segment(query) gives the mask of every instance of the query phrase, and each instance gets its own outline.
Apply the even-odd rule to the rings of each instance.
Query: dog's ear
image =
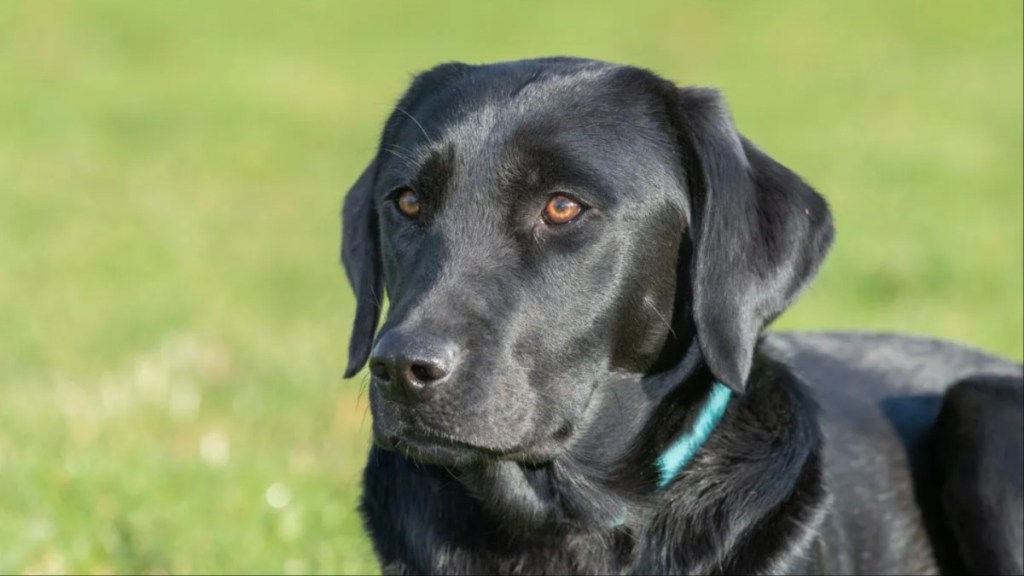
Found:
[[[377,163],[374,159],[363,172],[347,194],[344,202],[342,222],[342,261],[356,298],[356,313],[350,338],[348,363],[345,373],[346,378],[354,376],[368,360],[382,305],[382,267],[379,243],[379,230],[373,195],[373,187],[377,171]]]
[[[788,307],[815,274],[834,238],[832,220],[826,201],[797,175],[771,158],[738,133],[724,101],[716,91],[695,87],[675,90],[674,122],[687,181],[691,215],[689,230],[693,253],[689,275],[693,317],[700,349],[714,377],[738,392],[743,390],[750,371],[755,348],[762,329]]]

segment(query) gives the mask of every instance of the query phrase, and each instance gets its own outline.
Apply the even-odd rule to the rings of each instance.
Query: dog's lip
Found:
[[[486,459],[492,459],[496,457],[491,450],[479,447],[469,443],[457,440],[441,433],[408,432],[379,439],[377,443],[386,449],[395,450],[407,458],[420,463],[442,465],[450,467],[466,465]]]
[[[448,434],[440,432],[418,428],[413,428],[405,431],[396,438],[397,442],[416,447],[435,447],[467,450],[497,456],[504,456],[519,451],[519,447],[505,448],[498,448],[479,445],[458,439]]]
[[[529,446],[496,447],[483,446],[457,439],[449,434],[420,428],[409,428],[400,433],[384,436],[375,436],[376,443],[384,449],[399,451],[409,458],[426,463],[443,463],[452,464],[486,460],[511,460],[532,463],[540,463],[536,457],[530,457],[531,451]]]

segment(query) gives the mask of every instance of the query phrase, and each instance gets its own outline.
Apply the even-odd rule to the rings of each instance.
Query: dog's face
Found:
[[[369,360],[375,440],[423,461],[455,465],[497,457],[539,463],[551,458],[577,433],[596,391],[670,367],[695,341],[715,376],[738,390],[743,388],[758,332],[787,305],[815,271],[832,237],[826,204],[798,178],[740,138],[718,97],[709,91],[678,89],[646,71],[584,60],[550,59],[484,66],[445,65],[418,76],[386,124],[377,156],[350,192],[345,204],[343,258],[358,299],[348,375]],[[389,301],[388,316],[378,332],[376,328],[384,291]]]

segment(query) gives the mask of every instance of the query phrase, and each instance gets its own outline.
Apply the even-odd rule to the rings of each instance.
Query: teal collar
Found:
[[[691,460],[710,436],[726,411],[732,392],[729,388],[722,384],[715,382],[709,396],[697,416],[691,429],[677,438],[658,458],[656,463],[659,473],[658,488],[665,488]]]
[[[658,488],[664,490],[691,460],[711,435],[727,409],[732,392],[727,386],[716,382],[703,406],[697,416],[691,429],[674,440],[658,458],[656,464],[659,473]],[[624,511],[610,523],[610,527],[616,528],[626,523],[627,515]]]

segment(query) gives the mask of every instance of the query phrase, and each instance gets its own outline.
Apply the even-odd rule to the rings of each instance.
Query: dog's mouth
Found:
[[[417,430],[395,435],[376,434],[374,438],[377,445],[384,449],[398,452],[407,458],[421,463],[448,466],[463,466],[484,460],[491,460],[500,458],[503,452],[460,441],[439,432]]]
[[[375,435],[376,444],[385,449],[397,451],[407,458],[421,463],[439,465],[450,467],[460,467],[483,462],[499,460],[513,460],[526,451],[519,447],[498,449],[476,445],[462,441],[441,432],[417,429],[391,436]]]
[[[371,398],[373,441],[379,448],[397,453],[414,462],[457,468],[500,461],[512,461],[529,465],[542,465],[552,461],[565,451],[572,442],[577,425],[566,416],[545,419],[548,426],[521,425],[534,420],[530,415],[498,427],[494,420],[509,420],[505,414],[486,419],[486,426],[464,417],[453,422],[450,415],[440,419],[429,411],[425,414],[416,406],[408,406],[385,400],[375,393]]]
[[[501,461],[514,461],[534,465],[539,465],[551,461],[561,449],[564,440],[570,433],[571,426],[566,424],[553,437],[540,441],[504,448],[482,446],[463,441],[443,432],[419,428],[409,428],[398,434],[374,433],[374,442],[383,449],[395,451],[416,462],[451,467],[461,467],[488,462]]]

